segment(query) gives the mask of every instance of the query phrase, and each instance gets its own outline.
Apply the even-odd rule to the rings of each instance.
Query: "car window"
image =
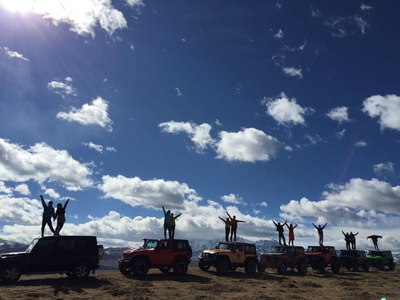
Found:
[[[256,251],[255,245],[245,245],[245,252],[248,253],[254,254]]]
[[[236,251],[243,252],[244,250],[244,249],[243,245],[236,245]]]
[[[70,239],[60,239],[59,242],[59,249],[71,251],[73,251],[75,247],[74,246],[74,240]]]
[[[38,255],[47,255],[51,256],[54,255],[55,245],[55,240],[51,239],[41,239],[36,245],[33,250],[33,254],[34,253]]]

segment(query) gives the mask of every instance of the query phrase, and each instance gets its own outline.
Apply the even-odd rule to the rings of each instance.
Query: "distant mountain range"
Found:
[[[122,252],[130,248],[127,247],[111,247],[105,249],[105,252],[100,264],[100,269],[105,270],[113,270],[118,269],[118,265],[117,260],[122,257]],[[192,264],[197,265],[199,255],[200,255],[203,250],[215,248],[218,244],[220,240],[216,239],[208,240],[204,240],[198,239],[196,240],[190,240],[190,244],[192,248],[193,253],[192,258]],[[4,240],[0,238],[0,253],[14,252],[25,251],[28,245],[18,243]],[[277,240],[260,240],[255,242],[258,253],[268,252],[275,246],[279,244]],[[393,251],[393,254],[395,262],[398,266],[400,263],[400,251]],[[238,242],[253,242],[242,239],[239,239]]]

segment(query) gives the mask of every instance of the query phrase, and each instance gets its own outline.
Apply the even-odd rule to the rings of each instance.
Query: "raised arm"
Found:
[[[358,232],[354,234],[354,236],[358,235],[359,232]]]
[[[232,218],[226,210],[226,212],[230,220],[231,219],[232,221]]]
[[[297,227],[298,225],[297,223],[293,228],[293,229]]]
[[[289,229],[290,228],[288,224],[286,223],[283,225],[287,225],[285,226]]]
[[[283,225],[287,225],[287,221],[286,219]]]
[[[343,231],[342,229],[342,231],[343,235],[346,236],[346,235]]]
[[[43,208],[45,208],[46,205],[44,199],[42,195],[40,195],[41,200]]]
[[[325,225],[321,228],[324,229],[326,227],[327,223],[325,223]]]
[[[241,222],[246,223],[246,221],[242,220],[236,220],[236,222]]]
[[[275,226],[277,226],[277,223],[273,220],[272,220]]]
[[[225,223],[227,221],[225,220],[219,216],[217,217]]]
[[[312,224],[317,230],[318,228],[313,222]]]
[[[64,208],[63,206],[64,210],[65,210],[68,204],[70,199],[68,198],[65,204],[64,203]]]
[[[175,220],[183,214],[181,213],[173,217]]]

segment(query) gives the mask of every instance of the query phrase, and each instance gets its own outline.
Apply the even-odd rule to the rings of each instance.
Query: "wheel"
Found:
[[[198,265],[201,270],[204,271],[208,271],[210,267],[211,266],[206,264],[201,260],[200,259]]]
[[[331,264],[331,271],[336,274],[337,272],[338,274],[340,270],[340,266],[338,262],[336,261],[332,261]]]
[[[177,274],[181,275],[186,273],[188,269],[188,264],[187,260],[183,259],[177,259],[173,266],[173,270],[175,274]]]
[[[171,270],[171,267],[169,266],[162,266],[164,267],[160,267],[159,269],[161,272],[166,274],[167,273]]]
[[[304,275],[307,271],[307,266],[306,262],[299,262],[297,266],[297,270],[299,274]]]
[[[395,269],[395,264],[392,260],[391,263],[390,261],[388,265],[389,271],[394,271]]]
[[[236,271],[237,267],[235,266],[230,266],[229,270],[233,272]]]
[[[257,267],[257,271],[261,273],[265,272],[266,267],[263,265],[262,264],[258,264]]]
[[[228,271],[230,267],[230,263],[227,261],[228,260],[223,258],[218,260],[217,259],[216,266],[217,273],[222,274],[226,274]]]
[[[4,267],[0,275],[2,281],[6,283],[10,283],[18,281],[21,275],[21,269],[15,266],[7,266],[5,267]]]
[[[285,274],[287,270],[287,267],[285,263],[284,262],[280,262],[277,266],[278,275],[279,274]]]
[[[384,261],[379,261],[376,265],[377,268],[381,270],[385,270],[385,266],[383,262]]]
[[[81,279],[88,278],[90,271],[89,267],[85,264],[79,264],[75,266],[72,272],[72,277],[74,278]]]
[[[366,272],[370,271],[369,270],[369,265],[366,263],[364,263],[362,267],[362,269]]]
[[[245,262],[244,269],[245,267],[245,272],[248,274],[254,274],[256,272],[257,266],[256,261],[253,259],[249,259]]]
[[[132,265],[127,263],[123,263],[125,264],[119,264],[119,271],[124,275],[129,276],[127,275],[132,275]],[[69,276],[68,274],[67,272],[67,276]]]
[[[352,268],[352,269],[354,272],[358,272],[359,270],[359,266],[356,264],[354,264]]]
[[[132,270],[134,275],[141,276],[146,275],[149,269],[149,264],[147,260],[143,258],[139,258],[135,260],[132,265]]]

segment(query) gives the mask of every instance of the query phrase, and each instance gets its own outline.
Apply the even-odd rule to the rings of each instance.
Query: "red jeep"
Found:
[[[118,260],[120,272],[125,275],[140,276],[147,274],[149,268],[159,268],[161,272],[168,273],[172,267],[175,274],[185,274],[188,269],[188,264],[191,262],[192,250],[189,244],[188,240],[167,240],[145,239],[142,248],[130,250],[123,251],[122,258]]]
[[[309,265],[315,270],[322,272],[324,272],[326,267],[330,266],[333,273],[339,273],[340,267],[340,263],[339,263],[335,248],[332,246],[308,246],[308,249],[306,253],[307,261],[308,265]]]
[[[257,268],[259,272],[264,272],[266,268],[276,268],[279,274],[283,274],[287,272],[287,267],[292,269],[296,268],[299,274],[305,274],[307,271],[307,266],[306,259],[303,247],[297,246],[274,246],[271,252],[261,254],[259,258],[259,262]]]

